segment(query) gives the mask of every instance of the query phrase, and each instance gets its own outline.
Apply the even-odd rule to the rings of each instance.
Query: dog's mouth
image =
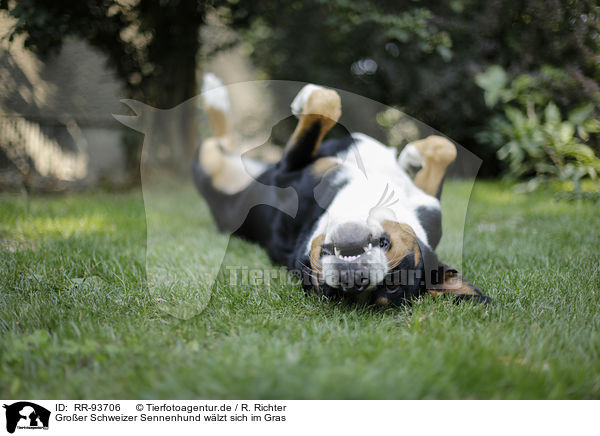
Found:
[[[330,287],[341,289],[345,293],[358,293],[374,287],[380,282],[387,271],[385,255],[379,244],[379,238],[369,238],[358,244],[346,244],[333,242],[323,245],[321,251],[321,262],[323,266],[323,278]]]
[[[334,242],[322,245],[321,252],[321,257],[328,255],[332,255],[339,259],[346,261],[350,261],[357,260],[360,256],[372,254],[373,250],[376,248],[380,248],[386,251],[389,249],[390,243],[389,238],[386,233],[378,237],[372,237],[371,235],[363,242],[359,244],[354,244],[336,243]]]
[[[344,294],[357,294],[382,288],[386,275],[402,264],[401,268],[414,270],[416,266],[416,240],[411,229],[405,229],[402,224],[385,221],[381,225],[382,229],[373,228],[357,222],[350,222],[335,226],[329,235],[322,234],[318,237],[313,239],[310,259],[312,270],[321,282],[320,287]],[[391,285],[387,291],[397,291],[403,287]]]
[[[354,262],[340,263],[340,268],[331,271],[329,277],[336,277],[332,280],[322,280],[319,284],[319,291],[328,296],[338,298],[348,297],[356,301],[384,306],[388,304],[401,305],[410,298],[419,295],[421,284],[421,275],[415,274],[416,270],[408,270],[396,269],[388,272],[374,281],[370,270],[362,268],[357,268]]]
[[[363,255],[367,255],[371,253],[373,249],[373,244],[374,243],[370,242],[363,246],[345,245],[337,244],[332,243],[323,245],[322,249],[321,256],[328,255],[332,255],[341,260],[346,261],[353,261],[358,259]]]

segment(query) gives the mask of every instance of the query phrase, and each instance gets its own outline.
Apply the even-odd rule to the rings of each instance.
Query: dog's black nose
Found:
[[[368,246],[371,238],[371,234],[369,229],[365,224],[357,222],[350,222],[339,225],[333,232],[331,237],[339,255],[346,256],[353,256],[362,254],[365,250],[364,247]]]

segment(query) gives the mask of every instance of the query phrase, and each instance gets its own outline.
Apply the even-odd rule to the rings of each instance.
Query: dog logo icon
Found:
[[[2,405],[6,410],[6,428],[9,433],[14,433],[16,429],[48,429],[51,412],[43,407],[31,402],[21,401],[23,402],[17,402],[10,405]]]

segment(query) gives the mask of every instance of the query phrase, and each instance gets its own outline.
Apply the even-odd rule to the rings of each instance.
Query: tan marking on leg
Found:
[[[337,122],[341,115],[341,100],[336,91],[328,89],[316,89],[310,95],[307,102],[304,107],[297,126],[286,146],[285,153],[292,149],[306,131],[316,122],[321,122],[321,127],[320,131],[312,153],[314,157],[320,145],[324,136]]]
[[[415,259],[415,268],[418,264],[421,256],[417,241],[416,236],[412,228],[406,224],[388,220],[382,221],[382,226],[390,238],[391,246],[386,255],[390,269],[392,269],[398,265],[403,257],[413,252]]]
[[[213,135],[217,137],[221,137],[227,135],[228,131],[228,123],[226,114],[222,111],[210,106],[205,106],[204,108],[208,115],[213,131]]]
[[[323,177],[326,172],[330,169],[338,165],[338,162],[334,159],[326,157],[322,158],[316,160],[312,165],[312,172],[315,177],[319,178]]]
[[[227,194],[234,194],[244,189],[254,180],[248,173],[239,154],[225,154],[222,149],[222,138],[209,138],[202,143],[199,154],[199,160],[202,167],[206,173],[210,176],[213,187]]]
[[[245,144],[242,144],[241,149],[241,153],[243,153],[245,158],[249,158],[258,160],[267,163],[277,163],[281,158],[283,154],[283,148],[268,142],[257,147],[254,143],[249,146]]]
[[[415,176],[414,181],[415,185],[421,189],[429,195],[436,196],[438,192],[447,168],[456,158],[457,154],[456,148],[452,142],[445,138],[437,135],[433,135],[424,139],[417,141],[411,143],[424,158],[424,165]]]
[[[237,155],[228,155],[224,156],[224,164],[221,171],[212,178],[213,184],[214,187],[228,194],[234,194],[239,192],[246,188],[254,179],[247,171],[242,161],[241,156],[236,154]]]
[[[219,140],[216,138],[207,138],[201,145],[199,153],[199,160],[205,172],[212,177],[221,171],[224,164],[224,156],[220,147]]]
[[[204,108],[209,118],[212,128],[214,136],[205,140],[201,145],[199,153],[199,161],[205,172],[210,176],[213,187],[218,190],[231,195],[239,192],[246,188],[254,179],[245,168],[241,155],[237,149],[239,144],[236,135],[230,134],[228,123],[227,113],[217,107],[212,106],[205,101]]]

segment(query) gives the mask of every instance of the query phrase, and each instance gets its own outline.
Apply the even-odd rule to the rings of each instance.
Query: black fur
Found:
[[[226,232],[231,232],[263,246],[273,261],[295,270],[300,269],[302,261],[297,262],[301,258],[315,223],[325,212],[322,206],[327,207],[340,186],[334,186],[330,177],[324,179],[316,177],[313,172],[306,169],[317,159],[324,156],[329,151],[339,152],[353,143],[351,139],[331,139],[323,143],[315,157],[308,159],[305,167],[298,167],[300,157],[296,154],[284,156],[280,162],[271,166],[245,189],[239,193],[232,195],[224,194],[213,187],[208,176],[203,170],[196,155],[192,168],[192,176],[197,187],[209,204],[213,216],[220,230]],[[297,194],[297,214],[293,217],[285,213],[281,209],[290,209],[290,203],[295,203],[290,190],[286,196],[281,190],[277,191],[271,188],[292,188]],[[319,204],[315,199],[315,188],[319,185]]]
[[[430,207],[422,206],[416,209],[417,218],[426,232],[428,241],[430,246],[435,249],[439,243],[442,235],[442,221],[441,210]]]

